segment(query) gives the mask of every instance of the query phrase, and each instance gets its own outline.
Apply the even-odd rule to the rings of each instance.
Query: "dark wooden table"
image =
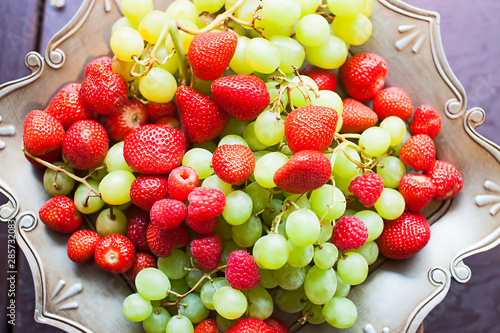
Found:
[[[479,132],[500,145],[500,1],[496,0],[473,1],[469,0],[407,0],[407,2],[418,7],[435,10],[441,14],[441,27],[443,43],[450,65],[468,93],[469,106],[479,106],[486,110],[486,123],[479,127]],[[442,333],[478,332],[491,333],[500,331],[498,327],[500,315],[500,247],[465,260],[466,264],[470,266],[473,272],[472,279],[465,285],[454,282],[446,299],[432,311],[424,322],[425,332]],[[51,36],[67,22],[77,10],[81,1],[69,0],[63,9],[57,10],[51,5],[49,0],[0,0],[0,84],[28,74],[24,64],[24,55],[31,50],[43,50]],[[17,310],[15,327],[8,325],[5,313],[6,305],[6,288],[7,224],[0,224],[0,332],[60,332],[60,330],[34,322],[34,292],[31,274],[27,263],[20,250],[17,254],[18,265],[17,286]]]

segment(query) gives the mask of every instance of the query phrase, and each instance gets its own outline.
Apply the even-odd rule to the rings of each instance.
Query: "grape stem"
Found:
[[[171,36],[175,51],[178,57],[180,62],[179,71],[179,76],[181,83],[181,85],[185,85],[187,81],[188,74],[188,70],[185,52],[183,44],[181,40],[178,28],[178,23],[171,21],[168,26],[168,30]]]

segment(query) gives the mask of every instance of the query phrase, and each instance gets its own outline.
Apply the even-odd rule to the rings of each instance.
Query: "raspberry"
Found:
[[[194,333],[217,333],[219,332],[219,328],[217,324],[215,319],[206,319],[202,321],[202,322],[198,324],[194,330]]]
[[[221,239],[219,235],[214,233],[203,235],[198,235],[191,243],[191,251],[193,256],[196,260],[203,270],[209,271],[215,269],[218,265],[220,261],[221,257],[222,249],[222,243]]]
[[[243,250],[237,250],[230,254],[227,260],[227,265],[225,273],[229,285],[235,289],[242,290],[251,289],[257,286],[260,282],[260,271],[252,256]]]
[[[149,223],[147,230],[147,242],[152,253],[158,257],[166,257],[170,256],[174,248],[174,243],[166,236],[169,234],[170,230],[163,229],[155,224]]]
[[[69,259],[76,263],[83,263],[88,261],[93,258],[95,248],[98,242],[101,238],[101,236],[95,232],[90,230],[78,230],[72,234],[68,241],[67,246],[67,252]]]
[[[134,282],[137,275],[140,271],[146,268],[153,267],[157,268],[157,260],[155,256],[153,254],[145,252],[136,252],[135,258],[134,262],[132,266],[126,273],[129,278],[132,282]]]
[[[409,166],[418,171],[428,170],[433,164],[435,160],[435,150],[434,143],[431,137],[425,134],[418,134],[411,137],[401,146],[400,153],[400,159],[405,165]]]
[[[130,197],[133,204],[147,211],[149,211],[155,202],[162,199],[168,198],[169,191],[168,184],[168,179],[166,176],[152,175],[139,175],[133,182],[130,191]]]
[[[405,201],[406,208],[410,210],[418,212],[430,203],[434,196],[435,192],[435,187],[430,178],[424,175],[416,174],[407,174],[401,178],[398,189]]]
[[[134,245],[137,250],[142,251],[149,251],[149,247],[147,241],[147,229],[150,222],[149,214],[145,211],[134,205],[132,205],[129,210],[128,217],[127,237]]]
[[[444,161],[436,160],[432,165],[425,173],[431,180],[435,187],[435,192],[434,199],[439,200],[446,200],[451,198],[461,190],[463,186],[463,180],[461,175],[454,165]]]
[[[259,319],[255,318],[242,318],[244,319],[239,319],[236,323],[227,330],[226,333],[273,333],[270,327],[263,321]]]
[[[195,231],[200,234],[205,234],[209,233],[213,231],[217,225],[218,221],[217,217],[210,218],[206,220],[193,220],[188,217],[187,216],[186,221],[186,222],[189,227]]]
[[[352,216],[344,216],[338,220],[334,227],[332,238],[332,242],[339,250],[344,251],[348,251],[353,249],[357,249],[364,245],[368,237],[368,230],[364,223],[359,218]]]
[[[196,171],[192,167],[186,166],[181,166],[176,168],[172,171],[168,177],[168,185],[171,198],[178,200],[183,201],[187,200],[189,195],[193,189],[197,187],[199,181],[199,177]]]
[[[255,166],[255,157],[250,149],[245,146],[237,144],[230,145],[220,145],[214,152],[212,158],[212,164],[215,174],[222,180],[227,183],[234,185],[238,185],[243,183],[250,177],[254,170]]]
[[[171,229],[176,227],[183,221],[187,214],[187,209],[185,205],[181,201],[170,199],[163,199],[154,203],[151,209],[150,214],[151,223],[153,223],[163,229]]]
[[[226,198],[222,192],[216,189],[212,189],[200,187],[197,187],[189,194],[188,199],[189,203],[188,208],[188,217],[193,220],[207,220],[211,218],[216,217],[221,214],[224,209],[225,205]]]
[[[348,190],[354,194],[361,202],[365,207],[369,207],[373,206],[380,196],[384,188],[383,183],[383,179],[376,173],[368,173],[361,176],[356,177],[350,184]]]
[[[269,318],[264,321],[271,329],[273,333],[287,333],[289,332],[288,328],[285,323],[273,318]]]

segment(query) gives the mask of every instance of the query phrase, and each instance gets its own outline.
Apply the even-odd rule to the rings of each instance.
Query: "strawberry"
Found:
[[[80,97],[80,90],[81,84],[77,83],[72,83],[63,87],[53,98],[45,110],[49,114],[56,118],[63,126],[66,131],[74,122],[85,119],[98,120],[94,113],[85,108]]]
[[[134,245],[137,250],[142,251],[149,251],[149,247],[147,241],[147,229],[150,222],[149,213],[145,211],[134,205],[132,205],[129,209],[127,216],[128,220],[127,228],[127,232],[126,236]]]
[[[183,221],[187,214],[187,209],[186,205],[182,202],[177,200],[169,199],[163,199],[154,203],[151,209],[150,214],[150,218],[151,222],[164,229],[171,229],[176,227]]]
[[[205,234],[210,233],[214,230],[217,225],[218,221],[218,218],[216,217],[209,218],[205,220],[201,220],[191,219],[188,215],[186,218],[186,224],[193,230],[200,234]]]
[[[171,255],[174,248],[175,247],[173,243],[168,237],[170,230],[164,229],[155,224],[149,223],[147,230],[147,242],[151,251],[155,256],[160,257],[167,257]]]
[[[168,184],[170,197],[177,200],[184,201],[188,199],[189,193],[195,188],[196,188],[199,182],[199,177],[196,171],[192,167],[186,166],[179,166],[170,173],[168,177]]]
[[[268,318],[264,321],[271,329],[272,333],[289,333],[289,330],[285,323],[273,318]]]
[[[190,238],[190,233],[188,228],[185,224],[181,224],[173,229],[169,229],[168,237],[176,249],[177,248],[184,247],[189,244]]]
[[[441,129],[442,125],[441,119],[438,113],[431,106],[427,105],[420,105],[416,110],[413,118],[410,124],[410,131],[412,135],[421,134],[426,134],[433,138],[437,136]]]
[[[359,101],[364,102],[373,99],[378,92],[382,89],[385,83],[385,79],[388,69],[387,64],[383,58],[376,54],[370,53],[362,53],[349,58],[339,70],[339,78],[345,90],[350,96]]]
[[[166,116],[158,119],[155,123],[156,124],[166,125],[166,126],[175,128],[179,130],[181,130],[181,124],[179,120],[175,117]]]
[[[146,106],[150,123],[156,123],[158,119],[165,117],[175,117],[177,114],[177,106],[174,101],[172,101],[165,103],[161,103],[149,102]]]
[[[373,206],[380,196],[383,190],[384,186],[383,180],[379,174],[375,173],[366,173],[365,175],[359,176],[352,180],[348,188],[349,192],[352,192],[361,202],[365,207],[369,207]]]
[[[358,218],[354,216],[343,216],[335,223],[332,236],[332,242],[339,250],[343,251],[347,251],[355,249],[358,249],[365,244],[368,237],[368,230],[366,226],[363,221]]]
[[[218,265],[220,261],[221,257],[222,249],[222,243],[221,239],[219,235],[215,233],[209,233],[211,234],[199,235],[192,241],[190,246],[191,252],[194,258],[198,263],[203,270],[208,271],[214,270]]]
[[[62,146],[62,151],[65,158],[66,158],[70,165],[79,170],[85,170],[97,167],[102,164],[107,154],[109,142],[107,134],[104,128],[98,122],[91,120],[81,120],[74,123],[65,134]]]
[[[37,157],[48,154],[61,148],[64,136],[64,128],[58,120],[48,113],[38,110],[33,110],[27,114],[24,122],[23,141],[24,149],[29,153]]]
[[[224,130],[229,118],[226,112],[214,101],[212,97],[201,94],[189,87],[185,86],[179,86],[177,90],[175,97],[177,104],[178,104],[182,130],[187,140],[195,144],[200,144],[205,143],[212,139],[217,137]]]
[[[308,65],[300,70],[300,75],[305,75],[312,79],[317,85],[319,90],[329,90],[334,91],[337,83],[337,79],[333,70],[329,69],[325,69],[312,65]]]
[[[48,227],[56,231],[64,233],[71,233],[80,228],[83,221],[82,215],[80,213],[77,209],[73,201],[67,197],[63,196],[55,196],[50,199],[40,208],[39,213],[40,220]]]
[[[212,156],[212,166],[216,175],[223,181],[232,185],[239,185],[245,182],[253,173],[255,166],[255,157],[252,152],[248,147],[237,144],[232,145],[221,145],[217,147]]]
[[[348,98],[343,101],[342,126],[340,132],[345,133],[361,133],[365,130],[371,127],[376,125],[378,118],[377,114],[371,109],[360,102],[356,100]]]
[[[195,333],[217,333],[219,332],[219,328],[215,319],[205,319],[195,327],[194,332]]]
[[[462,189],[463,185],[463,180],[461,175],[457,169],[450,163],[444,161],[436,160],[429,169],[425,171],[425,175],[430,178],[435,187],[435,192],[434,199],[439,200],[444,200],[451,199],[455,195]]]
[[[168,188],[168,177],[160,175],[139,175],[133,182],[131,186],[130,193],[130,197],[133,204],[141,208],[146,211],[149,211],[155,202],[159,200],[168,198],[169,191]]]
[[[434,196],[435,192],[435,187],[430,178],[424,175],[418,174],[407,174],[401,178],[398,189],[405,201],[406,208],[412,211],[418,212],[426,206],[431,202]]]
[[[225,333],[274,333],[271,329],[265,322],[260,319],[254,318],[241,318],[232,326]]]
[[[94,256],[98,266],[107,271],[114,273],[123,273],[129,270],[133,266],[135,258],[135,250],[133,245],[127,237],[119,234],[111,234],[99,240],[96,246]]]
[[[148,115],[146,107],[141,102],[134,100],[127,100],[123,106],[117,111],[106,114],[102,116],[101,123],[107,132],[110,138],[115,141],[123,141],[128,134],[134,129],[148,123]]]
[[[327,149],[333,140],[338,118],[337,112],[333,109],[328,107],[308,105],[294,109],[286,118],[284,124],[284,132],[290,149],[293,153],[303,150],[314,150],[323,151]]]
[[[428,135],[424,134],[419,134],[411,137],[403,144],[401,148],[399,153],[401,161],[406,165],[411,167],[418,171],[426,170],[430,168],[434,162],[435,158],[435,148],[433,140]]]
[[[408,96],[404,91],[399,88],[395,87],[390,87],[379,91],[376,95],[373,101],[373,109],[378,116],[380,120],[382,120],[390,116],[396,116],[404,120],[408,119],[412,116],[413,112],[413,107]]]
[[[97,244],[101,238],[101,236],[95,232],[90,230],[78,230],[72,234],[67,243],[67,254],[70,260],[76,263],[83,263],[88,261],[93,258],[95,248]]]
[[[211,89],[214,100],[219,105],[230,115],[237,120],[242,121],[248,121],[253,120],[270,104],[270,96],[264,81],[257,77],[252,75],[233,75],[221,77],[215,80],[211,85]]]
[[[153,254],[145,252],[136,252],[133,264],[132,266],[126,273],[131,282],[135,282],[135,278],[140,271],[146,268],[151,268],[149,267],[157,268],[157,259]]]
[[[84,75],[85,77],[89,76],[92,72],[98,72],[103,70],[112,70],[112,58],[107,56],[103,56],[93,60],[89,63],[87,65],[85,68]]]
[[[248,254],[245,250],[232,251],[227,260],[227,266],[225,272],[225,276],[231,287],[240,290],[247,290],[256,287],[260,282],[260,277],[261,277],[259,269],[252,256]]]
[[[228,31],[222,32],[208,32],[197,35],[192,39],[188,52],[188,59],[194,75],[203,80],[213,80],[221,76],[228,66],[236,50],[237,40],[237,36],[234,32]]]
[[[276,171],[273,177],[273,180],[279,188],[286,192],[295,193],[304,193],[309,192],[322,186],[330,179],[332,169],[330,161],[324,154],[315,150],[303,150],[294,154],[285,164]]]
[[[188,199],[189,203],[188,208],[188,218],[199,221],[203,220],[207,220],[211,218],[216,217],[222,213],[225,207],[226,199],[223,193],[217,189],[213,189],[201,187],[197,187],[189,194]]]
[[[186,150],[186,145],[184,137],[180,131],[174,128],[163,125],[147,124],[135,129],[126,136],[124,143],[124,157],[126,162],[131,168],[137,172],[147,174],[166,174],[178,166],[181,162]]]
[[[430,227],[427,221],[423,215],[417,212],[405,211],[400,217],[394,220],[384,220],[384,228],[382,233],[376,241],[380,251],[385,257],[392,259],[406,259],[411,257],[421,250],[428,242],[430,238]]]

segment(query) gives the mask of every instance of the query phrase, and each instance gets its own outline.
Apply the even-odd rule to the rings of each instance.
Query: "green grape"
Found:
[[[248,144],[250,149],[253,151],[259,151],[267,148],[268,146],[259,141],[255,133],[255,120],[254,122],[250,122],[246,127],[243,133],[243,137]]]
[[[248,194],[240,190],[238,190],[230,193],[226,198],[226,204],[222,213],[223,217],[229,224],[234,225],[240,225],[249,219],[252,213],[253,203],[252,205],[252,200]]]
[[[168,60],[167,60],[165,64],[154,63],[153,67],[158,67],[163,69],[167,71],[171,74],[173,75],[178,71],[179,67],[179,59],[178,57],[174,55]],[[172,53],[172,49],[169,49],[163,42],[158,48],[156,55],[157,58],[161,61],[163,61],[168,55]]]
[[[202,12],[207,12],[211,14],[216,12],[220,10],[224,5],[225,4],[225,0],[193,0],[193,2],[197,9]]]
[[[262,73],[272,73],[279,67],[280,63],[280,54],[276,46],[273,45],[270,41],[263,38],[254,38],[247,42],[247,45],[244,50],[244,58],[248,65],[255,71]]]
[[[135,322],[139,322],[144,320],[148,318],[152,312],[153,308],[150,301],[144,298],[138,293],[135,293],[130,295],[124,300],[123,305],[123,311],[126,317],[130,320]]]
[[[287,83],[282,83],[278,81],[270,81],[265,83],[268,91],[270,95],[270,101],[272,102],[278,98],[280,92],[280,88],[287,85]],[[288,104],[288,96],[285,92],[281,98],[281,102],[280,107],[276,109],[277,112],[281,112]]]
[[[390,188],[398,188],[401,179],[406,173],[406,168],[402,161],[398,157],[392,156],[387,156],[380,160],[377,165],[376,172],[380,175],[384,182],[384,186]]]
[[[229,286],[228,282],[225,278],[221,277],[217,278],[213,279],[213,283],[206,283],[201,290],[200,294],[201,300],[206,308],[210,309],[211,310],[215,310],[215,308],[213,304],[213,297],[217,289],[224,287]]]
[[[260,0],[245,0],[242,6],[237,10],[235,14],[236,18],[240,19],[240,20],[248,22],[252,22],[253,15],[257,8],[261,3]],[[236,0],[226,0],[226,8],[228,9],[238,1]]]
[[[323,269],[327,269],[332,268],[338,258],[339,252],[337,248],[334,244],[330,243],[324,243],[316,248],[314,252],[314,259],[315,265],[319,268]]]
[[[138,26],[138,30],[143,39],[147,42],[154,44],[156,44],[160,35],[162,30],[167,23],[167,19],[166,15],[163,11],[153,10],[145,15]]]
[[[350,285],[344,282],[341,278],[338,273],[336,274],[337,280],[337,288],[335,292],[334,296],[342,297],[346,297],[348,294],[350,290]]]
[[[315,95],[319,90],[316,82],[309,77],[301,74],[301,77],[296,77],[291,80],[290,86],[299,85],[290,91],[291,103],[296,107],[300,107],[306,105],[306,101],[305,96],[309,96],[309,98],[313,99]],[[304,84],[305,85],[301,85],[301,79]]]
[[[262,227],[262,223],[258,217],[251,216],[247,221],[240,225],[234,225],[232,228],[232,238],[236,244],[242,247],[250,247],[254,245],[257,240],[261,237],[263,228]]]
[[[312,206],[310,202],[307,198],[307,196],[298,194],[294,194],[286,198],[284,202],[283,203],[282,210],[286,209],[287,207],[286,211],[283,216],[286,220],[288,218],[290,214],[298,209],[311,209]]]
[[[343,214],[346,208],[346,199],[344,195],[341,190],[329,184],[325,184],[312,192],[310,200],[313,212],[321,219],[332,220],[340,218]]]
[[[187,53],[189,49],[191,41],[193,40],[195,36],[180,30],[179,33],[181,42],[183,46],[185,52]],[[177,19],[176,21],[178,25],[187,28],[193,29],[197,29],[197,25],[193,21],[185,19]],[[170,51],[174,49],[175,46],[170,35],[168,35],[165,41],[166,46]],[[194,89],[195,87],[198,91],[202,93],[207,94],[207,93],[203,91],[198,89],[199,87],[195,83]]]
[[[124,16],[130,20],[132,24],[138,24],[142,20],[145,15],[153,9],[153,0],[121,0],[121,10]]]
[[[167,310],[161,307],[155,307],[152,311],[151,315],[143,321],[143,328],[146,333],[163,333],[165,332],[168,321],[171,317]]]
[[[284,266],[274,271],[276,281],[280,287],[286,290],[293,290],[297,289],[304,284],[306,273],[304,267],[296,267],[289,265],[287,262]]]
[[[217,313],[216,320],[216,321],[219,331],[224,332],[228,331],[230,327],[232,327],[236,322],[239,318],[234,320],[230,320],[225,318],[218,314]]]
[[[119,205],[124,204],[130,201],[130,189],[135,177],[131,172],[122,170],[118,170],[110,173],[105,176],[102,180],[99,185],[99,192],[101,193],[101,197],[104,202],[111,205]]]
[[[246,250],[245,248],[238,245],[231,239],[230,239],[223,244],[223,250],[221,256],[221,260],[220,264],[221,266],[227,264],[227,260],[231,253],[238,250]]]
[[[193,148],[188,150],[184,156],[182,160],[182,166],[189,166],[193,168],[197,173],[200,179],[204,179],[213,174],[213,169],[211,165],[212,161],[212,153],[206,149],[198,148]]]
[[[336,187],[341,190],[342,193],[346,196],[352,195],[352,194],[348,189],[349,186],[352,181],[353,180],[357,177],[361,175],[362,173],[361,169],[358,169],[358,173],[352,177],[349,178],[345,178],[338,175],[333,172],[332,171],[332,175],[334,178]]]
[[[337,264],[337,270],[340,277],[344,282],[350,285],[357,285],[363,282],[366,278],[368,274],[368,265],[364,257],[358,253],[352,252],[347,252],[340,258]]]
[[[348,16],[336,16],[332,24],[334,34],[339,37],[348,44],[353,45],[362,45],[369,39],[372,34],[372,25],[371,21],[361,13],[354,17]]]
[[[167,324],[165,332],[168,333],[193,333],[194,329],[193,325],[187,316],[177,315],[172,317],[171,317]]]
[[[355,16],[361,12],[365,8],[366,4],[366,0],[327,0],[328,7],[333,14],[337,16]]]
[[[63,172],[57,171],[57,172],[49,168],[48,167],[45,171],[43,178],[43,184],[45,189],[50,195],[55,196],[64,196],[69,194],[73,189],[75,185],[75,180],[71,178]],[[60,167],[72,174],[74,173],[74,169],[70,165],[63,162],[54,162],[53,165]]]
[[[307,273],[304,284],[304,289],[308,299],[311,303],[320,305],[325,303],[332,298],[336,290],[337,282],[333,268],[325,270],[320,268],[316,266],[312,266],[310,270]]]
[[[261,215],[263,220],[266,225],[271,226],[272,222],[275,218],[282,210],[283,202],[282,200],[273,198],[269,204],[262,213]]]
[[[394,146],[390,146],[390,149],[394,151],[392,155],[399,156],[399,153],[402,146],[411,136],[411,135],[407,130],[403,138],[403,139],[398,145]]]
[[[227,196],[233,191],[232,189],[232,185],[227,183],[223,181],[216,175],[211,175],[203,180],[201,187],[217,189],[222,192],[225,196]]]
[[[360,219],[364,223],[368,230],[369,235],[368,236],[367,242],[372,241],[379,237],[383,230],[384,224],[382,218],[376,213],[372,211],[367,210],[363,210],[354,214],[354,216]]]
[[[365,259],[366,260],[368,265],[370,265],[374,263],[378,258],[379,250],[378,246],[374,241],[371,241],[367,242],[361,247],[358,249],[352,251],[362,255]]]
[[[219,288],[214,294],[213,299],[213,304],[217,313],[227,319],[233,320],[238,318],[244,314],[247,309],[247,300],[245,296],[241,291],[234,289],[229,286]]]
[[[277,187],[273,180],[274,173],[288,161],[288,157],[286,155],[279,152],[271,152],[261,157],[256,163],[254,172],[254,176],[257,183],[261,186],[266,188],[270,188]]]
[[[270,190],[263,187],[255,182],[248,185],[245,190],[247,194],[251,197],[253,205],[252,213],[257,213],[263,211],[271,202],[272,197],[272,193]]]
[[[105,203],[100,197],[96,196],[94,192],[89,193],[93,196],[88,197],[89,191],[87,187],[83,184],[79,184],[75,192],[74,197],[74,202],[76,207],[81,213],[86,214],[91,214],[101,210]],[[87,182],[96,193],[99,193],[99,182],[93,179],[87,179]]]
[[[286,232],[290,240],[296,245],[304,247],[314,244],[318,237],[320,233],[320,223],[317,216],[312,210],[308,209],[301,209],[293,212],[289,215],[286,221]]]
[[[249,317],[264,320],[268,318],[272,315],[274,307],[273,300],[271,296],[267,290],[263,286],[258,285],[247,292],[248,303],[249,303],[247,312]]]
[[[315,105],[328,107],[332,108],[336,110],[340,121],[343,110],[343,103],[341,98],[336,92],[329,90],[318,90],[318,97],[314,96],[312,99],[312,104]]]
[[[242,36],[237,36],[237,46],[234,54],[229,64],[230,68],[237,74],[249,74],[253,72],[253,70],[246,61],[244,56],[244,52],[247,45],[250,40],[248,37]]]
[[[153,67],[147,75],[140,78],[139,81],[139,90],[143,97],[147,99],[152,102],[160,103],[164,103],[168,102],[172,100],[175,94],[177,87],[177,83],[173,75],[166,70],[162,68],[158,67]]]
[[[118,29],[122,27],[127,27],[135,29],[139,28],[138,27],[138,25],[133,23],[126,17],[121,17],[120,19],[116,20],[111,29],[111,35]]]
[[[316,243],[314,244],[320,245],[328,241],[332,236],[333,229],[333,225],[332,221],[326,220],[327,221],[324,220],[321,224],[321,230]]]
[[[314,246],[310,245],[305,247],[301,247],[296,245],[289,240],[288,239],[287,243],[289,250],[289,254],[287,262],[290,265],[294,267],[304,267],[308,265],[311,261],[313,257],[314,251]]]
[[[355,322],[357,318],[357,310],[355,304],[350,300],[344,297],[334,297],[324,305],[322,313],[328,323],[334,327],[343,329],[351,327]]]
[[[303,310],[307,303],[307,299],[303,286],[295,290],[285,290],[279,287],[276,291],[274,299],[276,305],[283,311],[287,313],[295,313]]]
[[[169,257],[159,257],[157,263],[160,270],[170,279],[180,279],[184,277],[188,272],[183,268],[187,268],[191,267],[189,256],[183,251],[178,249],[174,249]]]
[[[311,14],[301,18],[297,23],[295,31],[297,40],[305,46],[308,47],[313,47],[321,45],[325,43],[330,35],[330,26],[327,20],[323,16],[316,14]]]
[[[367,17],[371,16],[373,8],[373,0],[366,0],[366,4],[364,8],[361,13]]]
[[[104,164],[106,165],[106,169],[108,173],[119,170],[125,170],[123,171],[133,172],[132,168],[129,167],[124,158],[123,154],[124,140],[113,145],[108,151],[104,160]]]
[[[132,57],[134,56],[140,57],[143,51],[144,47],[144,42],[142,37],[138,31],[132,28],[126,27],[121,27],[116,30],[112,36],[111,34],[110,45],[112,51],[116,56],[119,59],[126,62],[130,62],[134,61]]]
[[[217,224],[214,230],[215,233],[219,234],[223,243],[227,241],[232,240],[231,232],[232,228],[232,225],[228,224],[221,215],[219,215]]]
[[[127,62],[119,60],[115,55],[112,60],[112,71],[121,75],[127,82],[132,81],[136,78],[132,76],[130,74],[135,64],[135,62]]]
[[[254,130],[256,138],[262,143],[268,146],[272,146],[278,144],[283,139],[284,133],[284,122],[278,113],[274,112],[270,110],[265,110],[256,118],[254,126]]]
[[[390,146],[395,146],[399,144],[403,139],[405,135],[406,131],[406,126],[404,121],[400,118],[396,116],[390,116],[381,121],[379,126],[384,129],[389,133],[391,139]]]
[[[170,280],[171,284],[171,286],[170,290],[179,294],[185,294],[188,290],[189,292],[190,288],[185,278],[180,278],[182,279],[176,279]],[[168,294],[167,299],[167,300],[171,302],[175,302],[178,298],[173,294]]]
[[[281,36],[288,37],[292,35],[294,27],[294,25],[280,25],[268,20],[264,18],[261,20],[255,20],[254,27],[255,28],[250,30],[250,37],[255,38],[261,37],[262,33],[267,39],[269,39],[275,36]],[[258,33],[255,29],[260,30],[261,34]]]
[[[207,318],[209,314],[209,309],[205,307],[200,297],[197,293],[191,293],[182,299],[181,304],[182,304],[179,309],[180,314],[187,317],[193,324],[199,323]]]
[[[262,0],[262,11],[261,13],[264,18],[276,24],[284,26],[287,25],[292,25],[300,18],[301,12],[301,8],[298,2],[294,1],[282,0]]]
[[[319,2],[315,0],[297,0],[301,8],[301,17],[315,13],[318,9],[318,6]]]
[[[333,35],[330,35],[325,43],[318,46],[312,47],[306,47],[306,59],[312,64],[318,67],[329,69],[335,69],[340,67],[344,63],[347,58],[348,49],[346,43],[341,39]]]
[[[262,268],[274,270],[278,269],[284,266],[288,259],[289,251],[286,238],[279,234],[271,234],[273,233],[267,235],[260,238],[254,245],[253,250],[254,257],[257,257],[259,261],[262,266],[259,266]]]
[[[204,274],[203,272],[195,270],[192,270],[187,273],[185,277],[189,288],[192,288],[203,278]],[[200,292],[202,288],[207,282],[206,278],[203,282],[199,284],[195,290],[196,292]]]
[[[195,5],[191,1],[187,0],[176,0],[167,7],[166,13],[168,21],[175,20],[179,21],[180,20],[188,20],[196,23],[198,16],[198,10]]]
[[[383,218],[389,220],[393,220],[399,217],[404,212],[405,206],[404,198],[397,190],[389,188],[384,188],[379,198],[376,202],[374,206],[378,214]]]
[[[274,270],[268,270],[260,268],[260,274],[261,276],[260,281],[260,285],[267,289],[271,289],[277,287],[278,285],[274,274]]]
[[[248,148],[248,145],[246,141],[240,136],[232,134],[224,136],[220,141],[219,140],[218,146],[225,145],[242,145]]]
[[[323,306],[321,305],[313,304],[309,302],[308,302],[302,311],[302,314],[306,316],[307,323],[308,322],[312,324],[317,325],[318,325],[326,321],[322,314]]]
[[[353,148],[348,146],[345,150],[341,150],[336,156],[335,160],[333,164],[333,172],[337,175],[344,178],[350,178],[358,174],[359,170],[358,166],[347,157],[348,154],[352,160],[359,162],[361,161],[359,153]]]
[[[112,234],[119,234],[126,235],[127,231],[127,217],[121,210],[114,208],[112,212],[113,216],[111,214],[111,210],[112,209],[108,208],[101,211],[98,216],[96,220],[96,230],[98,234],[102,237]]]
[[[227,135],[234,134],[242,137],[247,124],[246,122],[239,121],[233,118],[230,118],[230,119],[226,126],[224,130],[220,135],[221,138]]]
[[[385,129],[375,126],[365,129],[361,135],[359,141],[359,145],[362,150],[364,155],[369,157],[373,157],[385,153],[389,148],[391,139],[389,133]]]
[[[150,300],[160,300],[166,297],[167,293],[171,286],[169,278],[159,269],[150,267],[142,270],[136,275],[135,283],[138,293],[143,297]]]
[[[303,46],[299,42],[289,37],[276,35],[271,37],[270,36],[270,41],[276,46],[279,52],[280,56],[280,63],[279,68],[285,73],[293,73],[294,71],[292,65],[297,68],[301,67],[305,58],[305,52]],[[328,23],[327,26],[329,28]]]

